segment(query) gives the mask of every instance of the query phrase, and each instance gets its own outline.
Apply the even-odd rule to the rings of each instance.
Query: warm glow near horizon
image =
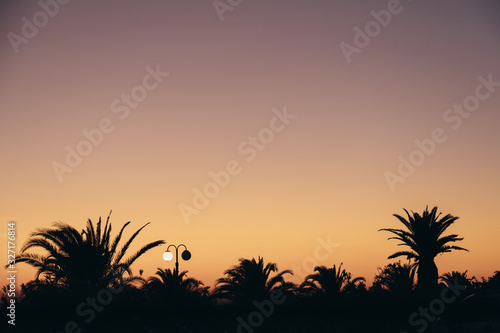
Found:
[[[370,285],[378,268],[393,261],[386,258],[402,247],[380,228],[402,228],[393,214],[404,214],[403,208],[421,213],[427,205],[461,218],[446,231],[465,238],[458,244],[471,252],[456,251],[436,257],[440,274],[457,269],[479,279],[500,270],[498,239],[500,230],[497,208],[500,197],[500,130],[500,46],[499,5],[487,1],[457,2],[401,1],[398,14],[347,61],[340,43],[355,45],[355,28],[374,20],[371,11],[385,10],[391,1],[373,1],[354,4],[329,1],[244,2],[219,18],[211,2],[140,1],[69,2],[15,52],[8,33],[22,34],[24,16],[30,19],[41,10],[37,3],[4,2],[1,6],[0,70],[0,197],[1,243],[6,244],[7,221],[16,221],[18,250],[26,241],[31,232],[60,220],[82,230],[88,218],[95,222],[112,211],[113,237],[128,220],[127,237],[147,222],[152,223],[139,234],[130,253],[148,242],[163,239],[169,244],[185,243],[193,256],[188,262],[180,261],[180,268],[209,286],[240,258],[264,257],[267,262],[276,262],[280,270],[293,269],[301,279],[312,272],[312,263],[329,266],[341,264],[355,276],[364,276]],[[153,276],[157,267],[174,268],[174,263],[161,259],[167,245],[150,250],[133,265],[135,275],[143,268],[145,277]],[[33,279],[36,272],[25,264],[18,265],[20,283]],[[336,245],[331,252],[316,249],[329,239]],[[6,246],[2,245],[0,260],[6,263]]]

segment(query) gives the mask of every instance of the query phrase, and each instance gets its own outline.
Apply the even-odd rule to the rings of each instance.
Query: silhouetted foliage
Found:
[[[239,260],[239,265],[234,266],[223,273],[227,276],[217,280],[216,289],[214,293],[214,297],[229,300],[242,305],[249,305],[252,301],[269,298],[270,293],[275,289],[279,289],[286,293],[292,292],[297,287],[292,283],[284,280],[284,275],[293,273],[289,270],[278,272],[278,266],[274,263],[267,263],[265,266],[263,258],[259,257],[256,261],[254,257],[250,260],[241,258]],[[272,278],[271,273],[276,273]]]
[[[123,235],[124,230],[131,222],[126,223],[115,238],[111,240],[111,231],[112,227],[108,217],[103,230],[100,217],[95,229],[92,220],[88,220],[86,228],[80,233],[72,226],[62,223],[56,223],[53,228],[42,228],[31,234],[30,238],[22,248],[20,254],[17,259],[17,263],[27,263],[37,269],[36,280],[42,277],[48,284],[60,286],[74,290],[87,291],[108,286],[112,282],[120,280],[127,283],[137,279],[131,274],[130,266],[143,254],[155,247],[165,243],[162,239],[145,245],[138,251],[126,259],[124,257],[131,244],[143,228],[150,223],[145,224],[130,237],[121,248],[118,247]],[[43,255],[26,252],[32,248],[41,248],[49,254]]]
[[[480,283],[481,287],[483,290],[500,291],[500,271],[495,271],[493,276],[492,276],[487,279],[482,278],[482,283]]]
[[[368,292],[363,276],[354,278],[341,265],[332,267],[316,266],[299,287],[285,279],[290,270],[279,271],[276,263],[265,263],[263,258],[239,259],[239,263],[225,271],[223,277],[217,280],[215,291],[210,296],[202,282],[174,269],[158,269],[153,277],[146,278],[133,276],[130,267],[143,253],[165,242],[158,241],[147,244],[125,260],[126,251],[145,225],[138,230],[120,247],[120,242],[125,229],[130,222],[123,226],[116,237],[111,238],[111,225],[108,219],[95,225],[89,220],[85,229],[79,232],[67,224],[58,223],[52,228],[36,230],[23,247],[18,262],[28,263],[37,269],[36,279],[21,285],[20,296],[17,300],[18,324],[14,329],[3,322],[0,326],[1,332],[63,332],[68,322],[75,320],[82,332],[244,332],[364,332],[395,332],[414,329],[408,326],[411,315],[437,303],[415,297],[423,290],[432,290],[430,279],[437,271],[434,262],[435,254],[464,249],[447,244],[463,239],[456,235],[442,236],[443,232],[458,218],[449,215],[440,218],[435,208],[430,212],[426,209],[422,216],[406,211],[408,219],[395,215],[409,230],[386,229],[412,251],[399,251],[390,257],[407,256],[411,261],[405,265],[395,261],[379,269]],[[438,292],[451,289],[447,296],[457,295],[456,301],[445,305],[444,315],[460,310],[460,302],[472,293],[478,301],[490,299],[491,291],[500,290],[500,270],[481,282],[463,272],[452,271],[439,277],[440,284],[435,286]],[[95,316],[90,320],[88,299],[100,299],[100,310],[94,308]],[[272,303],[271,296],[276,289],[285,293],[286,302]],[[8,300],[4,286],[0,310],[5,313]],[[118,292],[112,292],[112,302],[105,295],[111,287],[120,287]],[[87,312],[83,316],[76,311],[83,303]],[[44,254],[28,253],[31,248],[44,250]],[[457,291],[456,285],[466,286],[466,292]],[[418,272],[420,287],[415,287],[415,276]],[[227,304],[223,302],[212,302],[213,299],[232,301]]]
[[[410,250],[397,252],[388,257],[389,259],[401,256],[406,256],[410,260],[414,260],[414,263],[418,269],[417,273],[418,277],[416,289],[422,293],[429,294],[437,289],[438,277],[438,270],[434,260],[437,255],[441,253],[451,252],[453,250],[467,250],[461,247],[447,244],[454,242],[460,241],[464,238],[460,238],[455,234],[442,236],[443,232],[459,218],[449,214],[441,218],[441,213],[437,214],[437,207],[435,207],[429,212],[427,206],[422,215],[414,212],[410,213],[404,208],[407,215],[407,219],[399,215],[393,214],[408,230],[396,229],[380,229],[383,231],[387,231],[392,233],[396,236],[388,238],[401,241],[399,245],[408,246]]]
[[[187,277],[187,271],[183,271],[178,274],[175,268],[173,270],[169,269],[164,269],[158,268],[155,276],[149,278],[143,288],[146,292],[151,300],[160,302],[168,299],[171,302],[188,304],[204,298],[208,297],[208,291],[209,287],[205,287],[201,281],[196,279]]]
[[[85,229],[80,232],[70,225],[63,223],[57,223],[51,228],[41,228],[32,233],[17,257],[16,264],[26,263],[36,268],[35,279],[21,286],[21,295],[18,301],[20,319],[16,328],[20,331],[59,332],[69,320],[77,320],[79,324],[85,324],[83,331],[94,331],[104,318],[111,318],[118,313],[126,317],[130,308],[120,308],[123,304],[137,300],[139,291],[133,283],[140,282],[142,278],[133,276],[130,266],[143,254],[165,242],[161,240],[146,244],[130,256],[125,257],[132,243],[146,225],[135,231],[131,237],[120,245],[125,228],[131,223],[129,221],[122,227],[116,237],[111,237],[112,226],[107,217],[106,223],[102,223],[100,218],[96,225],[89,219]],[[107,292],[115,301],[110,304],[105,299],[106,317],[91,316],[87,310],[89,299],[103,297],[103,291]],[[27,252],[33,249],[40,249],[42,253]],[[37,320],[28,320],[29,316],[36,315]],[[102,310],[101,305],[97,305],[99,315]],[[76,309],[83,311],[79,315]],[[86,320],[91,321],[87,326]]]
[[[373,292],[388,295],[398,300],[401,300],[409,298],[413,295],[413,291],[415,286],[415,271],[411,264],[402,264],[399,262],[387,264],[384,268],[378,268],[378,272],[374,279],[372,286],[370,289]]]
[[[347,294],[366,289],[364,282],[366,282],[365,277],[357,277],[351,280],[351,273],[345,271],[342,267],[342,262],[337,269],[334,264],[332,268],[328,268],[325,266],[317,266],[313,269],[316,273],[307,276],[304,281],[300,286],[301,292],[304,294],[314,296],[319,296],[332,299],[338,298],[342,293]]]
[[[467,275],[467,271],[463,272],[454,271],[443,274],[440,278],[441,282],[443,286],[449,288],[451,285],[458,284],[465,287],[470,290],[474,289],[478,286],[476,282],[477,282],[476,278],[474,277],[469,278]]]

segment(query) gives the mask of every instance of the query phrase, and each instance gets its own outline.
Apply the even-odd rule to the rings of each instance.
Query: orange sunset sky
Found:
[[[16,221],[18,250],[33,230],[62,220],[81,230],[88,219],[105,218],[112,208],[113,236],[129,220],[128,236],[148,221],[152,223],[137,237],[134,248],[158,239],[186,244],[194,257],[179,265],[209,286],[240,258],[263,257],[283,270],[306,266],[305,275],[312,272],[311,262],[329,266],[341,263],[355,276],[364,276],[370,285],[377,268],[392,262],[386,257],[399,249],[380,228],[402,227],[392,213],[404,214],[403,208],[421,212],[428,205],[461,218],[447,231],[465,237],[459,245],[471,251],[447,253],[436,259],[440,274],[453,270],[469,270],[469,276],[486,277],[499,269],[500,130],[500,4],[490,1],[231,1],[170,1],[145,0],[71,1],[51,7],[51,18],[37,1],[23,2],[10,0],[0,3],[0,179],[1,261],[5,263],[7,222]],[[225,188],[210,193],[207,206],[184,219],[180,207],[192,207],[196,192],[213,181],[209,173],[225,170],[229,162],[236,169]],[[175,267],[161,259],[166,246],[148,252],[134,264],[134,274],[143,269],[145,278],[154,274],[157,267]],[[320,240],[329,238],[337,245],[332,252],[315,259]],[[19,283],[33,279],[35,271],[22,263],[18,267]],[[70,167],[66,162],[68,149],[86,153]],[[398,168],[407,173],[391,186],[386,179],[389,172],[397,176]],[[105,129],[94,137],[96,144],[86,143],[85,133],[95,133],[100,125]],[[401,159],[418,163],[412,172],[400,167]],[[427,143],[428,155],[420,150],[415,141]],[[273,119],[286,110],[290,119]],[[438,142],[429,143],[437,128]],[[23,25],[37,23],[36,32]],[[358,35],[368,27],[371,37]]]

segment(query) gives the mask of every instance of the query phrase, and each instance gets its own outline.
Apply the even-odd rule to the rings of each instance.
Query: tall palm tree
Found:
[[[72,226],[62,223],[55,223],[53,228],[40,228],[31,234],[30,238],[22,248],[17,260],[18,263],[26,263],[37,269],[36,280],[43,276],[45,281],[55,285],[66,287],[72,290],[85,290],[106,287],[111,283],[121,280],[126,282],[135,279],[132,275],[130,267],[138,258],[148,251],[166,242],[162,240],[155,241],[145,245],[132,255],[125,259],[125,255],[131,244],[137,236],[149,223],[146,224],[139,229],[119,248],[119,243],[122,238],[124,230],[131,222],[126,223],[115,238],[111,240],[111,223],[109,223],[110,211],[103,229],[100,217],[95,228],[93,222],[89,219],[85,229],[79,232]],[[46,254],[27,253],[31,248],[38,248],[45,250]]]
[[[409,264],[402,264],[399,262],[391,263],[383,268],[378,268],[378,273],[375,277],[371,289],[372,291],[377,292],[388,293],[396,297],[404,299],[412,295],[415,285],[415,271],[413,266]]]
[[[325,266],[317,266],[313,269],[316,273],[308,275],[300,287],[303,293],[307,295],[312,295],[323,296],[329,298],[337,298],[340,294],[355,291],[361,286],[363,286],[366,281],[364,277],[357,277],[351,280],[351,273],[345,271],[342,267],[342,262],[337,269],[335,264],[332,268],[328,268]]]
[[[169,269],[164,269],[158,268],[156,274],[157,276],[150,277],[144,287],[149,292],[168,297],[168,296],[179,297],[183,295],[193,294],[197,294],[201,296],[207,296],[209,287],[204,287],[202,281],[187,277],[187,271],[183,271],[178,274],[175,268],[173,270]]]
[[[436,289],[438,280],[438,270],[434,260],[437,255],[441,253],[451,252],[451,250],[462,250],[469,251],[464,248],[448,244],[463,240],[455,234],[442,236],[444,231],[455,222],[459,218],[448,214],[440,218],[441,213],[437,214],[437,207],[434,207],[430,212],[427,206],[422,215],[414,212],[410,213],[404,208],[407,215],[407,219],[399,215],[393,214],[408,230],[388,228],[390,229],[379,229],[396,235],[388,239],[396,239],[403,242],[397,245],[407,246],[411,250],[401,251],[397,252],[388,257],[389,259],[401,256],[406,256],[410,260],[414,260],[414,265],[418,268],[417,273],[418,279],[416,289],[425,293],[431,293]]]
[[[265,299],[270,297],[271,292],[277,289],[281,290],[285,293],[289,293],[295,288],[295,284],[284,280],[284,274],[294,274],[289,270],[278,272],[278,266],[274,263],[267,263],[265,266],[263,258],[259,257],[256,261],[254,257],[250,260],[241,258],[239,260],[239,264],[232,267],[224,272],[226,276],[217,280],[216,289],[213,296],[217,298],[230,300],[238,304],[246,305],[251,304],[252,301]],[[271,273],[276,273],[272,278]]]

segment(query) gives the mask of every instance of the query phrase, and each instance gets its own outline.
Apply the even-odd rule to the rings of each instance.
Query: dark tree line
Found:
[[[218,280],[213,291],[184,271],[158,268],[155,275],[146,279],[133,274],[131,267],[142,255],[165,242],[161,239],[142,246],[139,251],[129,255],[127,250],[147,224],[136,230],[127,240],[124,235],[128,222],[112,237],[112,226],[108,218],[95,224],[89,219],[86,228],[80,232],[70,225],[58,223],[51,228],[41,228],[32,233],[17,259],[17,263],[26,263],[36,268],[37,272],[34,280],[22,285],[17,302],[17,332],[66,332],[65,325],[72,320],[81,332],[121,331],[128,332],[217,332],[244,330],[236,325],[254,311],[259,311],[260,304],[267,304],[279,294],[281,301],[272,305],[273,315],[266,317],[266,323],[251,330],[266,332],[286,329],[291,332],[308,331],[303,322],[309,322],[319,326],[314,330],[343,332],[349,326],[353,332],[360,325],[359,332],[370,325],[372,331],[382,330],[397,331],[408,323],[408,313],[457,282],[467,289],[463,296],[481,290],[500,290],[500,271],[496,271],[492,277],[479,281],[474,277],[468,277],[466,272],[450,272],[439,276],[434,259],[437,254],[466,249],[450,244],[463,240],[455,234],[443,234],[458,218],[449,214],[441,217],[435,206],[431,211],[427,209],[421,214],[406,211],[407,218],[394,214],[406,229],[381,229],[395,235],[389,239],[395,239],[409,249],[394,253],[389,258],[405,256],[409,263],[394,262],[378,269],[372,285],[368,288],[364,277],[353,277],[342,265],[319,266],[298,285],[286,280],[293,272],[289,270],[279,271],[276,263],[265,263],[263,258],[242,259],[224,272],[224,276]],[[6,307],[7,297],[2,295],[2,310]],[[41,253],[32,253],[33,249],[39,249]]]

